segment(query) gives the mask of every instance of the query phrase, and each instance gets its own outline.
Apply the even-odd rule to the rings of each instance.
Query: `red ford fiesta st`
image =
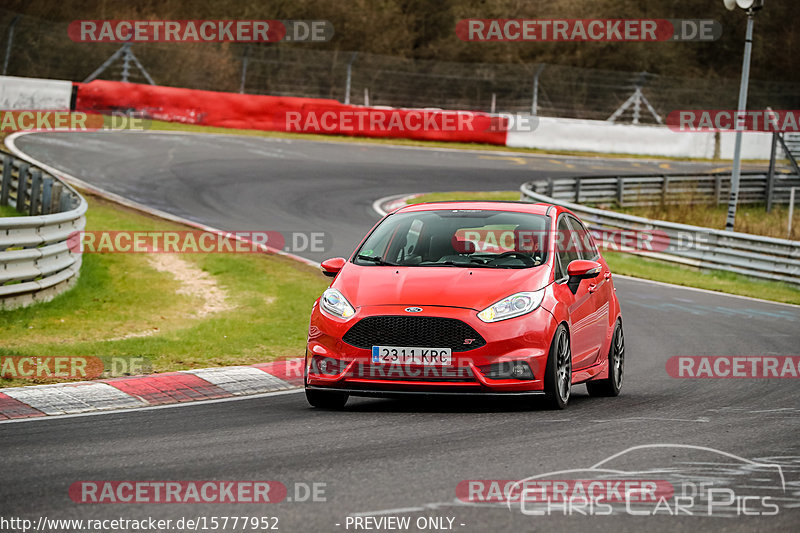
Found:
[[[406,206],[386,216],[369,233],[349,260],[339,257],[322,262],[323,272],[335,280],[315,303],[311,315],[305,365],[305,391],[310,405],[326,408],[343,408],[349,396],[388,396],[410,394],[458,394],[543,396],[547,406],[561,410],[567,405],[573,385],[585,382],[591,396],[618,396],[624,370],[624,342],[620,309],[610,272],[587,228],[567,209],[555,205],[502,202],[443,202]]]

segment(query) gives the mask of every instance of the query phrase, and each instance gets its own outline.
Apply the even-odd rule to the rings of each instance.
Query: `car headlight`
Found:
[[[339,318],[347,319],[351,317],[355,314],[355,309],[339,291],[330,287],[329,289],[325,290],[320,299],[320,305],[323,310],[330,314]]]
[[[482,311],[477,315],[480,320],[488,323],[500,321],[520,316],[528,313],[538,308],[544,297],[544,289],[533,292],[520,292],[507,297],[499,301]]]

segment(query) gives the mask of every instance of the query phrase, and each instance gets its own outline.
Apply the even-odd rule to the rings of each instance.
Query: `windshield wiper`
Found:
[[[377,256],[370,256],[358,254],[356,258],[361,260],[368,261],[380,266],[398,266],[397,264],[392,262],[386,261],[381,257]]]
[[[449,260],[447,261],[435,262],[421,263],[417,266],[452,266],[468,268],[496,268],[494,267],[483,263],[471,262],[458,262]]]

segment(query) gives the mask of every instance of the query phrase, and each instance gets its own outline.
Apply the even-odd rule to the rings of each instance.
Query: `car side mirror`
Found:
[[[346,259],[339,257],[328,259],[321,263],[322,272],[325,276],[330,277],[335,277],[340,271],[346,263]]]
[[[581,280],[596,278],[601,272],[602,266],[598,261],[582,260],[575,260],[570,262],[567,268],[567,273],[569,277],[567,284],[573,294],[575,294],[580,284]]]

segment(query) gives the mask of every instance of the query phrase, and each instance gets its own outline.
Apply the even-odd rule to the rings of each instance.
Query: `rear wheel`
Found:
[[[350,396],[346,393],[336,391],[314,390],[306,388],[305,392],[308,403],[312,406],[318,408],[335,410],[342,409]]]
[[[562,323],[557,329],[551,345],[545,373],[544,386],[546,405],[552,409],[564,409],[569,401],[571,392],[572,366],[570,340],[566,326]]]
[[[586,383],[588,392],[591,396],[600,397],[613,397],[619,395],[624,375],[624,360],[625,352],[624,337],[621,323],[619,320],[615,327],[614,333],[608,355],[609,371],[608,379],[590,381]]]

